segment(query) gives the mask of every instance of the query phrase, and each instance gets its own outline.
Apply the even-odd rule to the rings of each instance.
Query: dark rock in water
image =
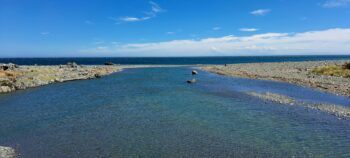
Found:
[[[197,75],[199,73],[195,70],[192,70],[192,75]]]
[[[95,76],[94,74],[95,78],[101,78],[103,76],[99,74],[95,74]]]
[[[18,65],[11,63],[7,63],[9,64],[1,64],[0,66],[0,70],[6,71],[9,70],[13,70],[19,67],[18,66]]]
[[[192,84],[196,82],[196,79],[191,79],[193,80],[188,80],[187,83]]]
[[[112,62],[105,62],[104,65],[116,65]]]

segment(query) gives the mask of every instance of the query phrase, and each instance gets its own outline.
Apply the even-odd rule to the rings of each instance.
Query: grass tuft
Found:
[[[342,66],[334,65],[330,65],[326,66],[318,67],[312,70],[312,72],[316,74],[330,76],[334,76],[341,77],[350,78],[350,63],[348,63]]]

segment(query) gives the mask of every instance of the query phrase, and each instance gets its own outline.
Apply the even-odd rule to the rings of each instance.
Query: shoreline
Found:
[[[342,96],[350,97],[350,78],[331,76],[321,75],[313,73],[312,74],[312,70],[319,67],[330,65],[339,65],[344,64],[350,61],[350,60],[330,60],[326,61],[314,61],[292,62],[282,62],[260,63],[231,64],[225,65],[202,65],[198,67],[203,70],[221,75],[247,78],[265,80],[269,80],[285,82],[302,86],[312,88]]]
[[[65,82],[78,80],[95,79],[118,72],[122,71],[123,69],[134,68],[139,68],[162,67],[169,67],[173,65],[165,65],[167,66],[159,65],[78,65],[75,63],[69,63],[65,65],[35,66],[37,65],[20,65],[20,66],[13,64],[0,64],[0,94],[10,93],[19,90],[24,90],[29,88],[33,88],[55,83]]]

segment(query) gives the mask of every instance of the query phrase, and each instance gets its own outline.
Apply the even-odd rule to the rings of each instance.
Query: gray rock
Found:
[[[11,92],[15,90],[15,86],[13,82],[13,81],[10,80],[6,78],[0,78],[0,93],[4,93]]]
[[[6,71],[9,70],[13,70],[19,67],[18,66],[18,65],[11,63],[7,63],[9,64],[0,64],[0,70]]]
[[[16,158],[17,156],[15,151],[16,150],[10,147],[8,147],[0,146],[0,158]]]

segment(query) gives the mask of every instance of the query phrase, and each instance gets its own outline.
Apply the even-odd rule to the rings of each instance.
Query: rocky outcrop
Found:
[[[18,65],[11,63],[7,64],[0,64],[0,71],[6,71],[13,70],[19,67],[18,66]]]
[[[0,146],[0,158],[16,158],[17,156],[15,151],[16,150],[10,147],[8,147]]]
[[[0,78],[0,93],[2,92],[4,93],[11,92],[15,90],[14,82],[12,81],[8,78]]]

